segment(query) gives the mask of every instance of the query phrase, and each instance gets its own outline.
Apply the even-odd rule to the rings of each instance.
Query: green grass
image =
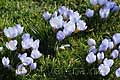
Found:
[[[103,22],[97,14],[92,19],[88,20],[84,15],[86,9],[89,8],[94,8],[89,4],[89,0],[43,0],[45,1],[39,0],[10,0],[12,1],[6,0],[0,0],[0,31],[2,31],[4,27],[8,27],[13,26],[18,23],[25,27],[25,32],[29,32],[36,39],[40,39],[41,43],[40,44],[40,50],[43,55],[40,59],[37,60],[38,65],[36,70],[35,70],[31,72],[25,76],[15,76],[14,72],[4,69],[1,62],[1,58],[2,58],[4,54],[7,55],[11,54],[10,52],[6,53],[6,52],[0,54],[0,80],[51,80],[116,80],[116,79],[120,80],[119,78],[116,78],[114,73],[116,68],[118,67],[120,62],[119,59],[115,61],[115,63],[109,75],[105,77],[102,77],[99,73],[97,67],[98,69],[98,65],[99,61],[93,64],[88,64],[85,60],[85,58],[87,54],[88,48],[89,48],[86,42],[88,38],[92,38],[96,40],[97,44],[97,48],[102,40],[102,39],[110,37],[115,33],[120,31],[120,12],[115,14],[111,14],[107,20]],[[66,38],[65,40],[60,42],[56,40],[56,36],[54,32],[52,32],[51,28],[48,22],[43,20],[42,15],[44,11],[46,11],[53,12],[58,9],[58,7],[63,5],[74,10],[74,11],[78,11],[82,16],[82,18],[86,21],[88,26],[88,30],[87,31],[78,33]],[[60,46],[62,44],[71,44],[71,47],[64,50],[58,50],[56,46]],[[116,1],[120,6],[120,1],[116,0]],[[4,38],[4,35],[0,36]],[[3,44],[0,42],[1,45],[5,45]]]

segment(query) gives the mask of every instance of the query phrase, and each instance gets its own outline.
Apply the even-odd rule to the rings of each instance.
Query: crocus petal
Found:
[[[118,68],[115,73],[116,75],[116,77],[120,77],[120,68]]]
[[[120,33],[115,33],[112,38],[115,45],[119,44],[120,42]]]
[[[101,52],[97,53],[97,59],[99,60],[103,60],[104,58],[104,53],[103,52],[99,53]]]
[[[93,17],[94,13],[94,10],[88,9],[87,9],[85,14],[88,18]]]
[[[103,62],[105,66],[107,66],[112,67],[112,66],[114,63],[115,62],[111,59],[109,59],[105,58]]]
[[[92,53],[96,54],[97,50],[95,46],[91,46],[89,49],[89,52],[94,52]]]
[[[2,63],[5,67],[9,67],[9,65],[10,61],[8,57],[3,57],[2,59]]]
[[[52,17],[50,20],[50,24],[52,28],[57,29],[62,28],[63,18],[62,16],[55,16],[57,17]]]
[[[47,11],[43,13],[43,18],[46,20],[50,19],[51,15],[48,11]]]
[[[83,20],[79,20],[77,23],[77,29],[81,31],[85,31],[87,28],[86,24]]]
[[[102,51],[106,51],[108,48],[108,42],[109,44],[108,39],[104,39],[100,45],[99,49],[100,53]]]
[[[89,46],[95,46],[96,45],[96,41],[94,39],[90,38],[90,40],[89,38],[87,42]]]
[[[31,63],[30,66],[31,71],[32,70],[36,69],[37,65],[37,63]]]
[[[65,34],[61,31],[58,31],[56,36],[59,41],[61,41],[65,38]]]
[[[96,55],[92,52],[91,52],[87,55],[86,60],[88,63],[92,63],[96,61]]]
[[[37,59],[43,55],[37,50],[32,50],[31,55],[31,56],[33,59]]]
[[[33,59],[31,57],[27,57],[23,59],[22,60],[22,64],[25,65],[31,65],[29,64],[33,63]]]
[[[25,75],[27,73],[27,69],[22,65],[24,64],[20,64],[16,70],[16,75]]]
[[[17,40],[10,40],[12,41],[6,42],[6,46],[9,50],[13,51],[17,49]]]
[[[101,8],[99,12],[101,18],[107,18],[109,16],[110,10],[109,8]]]
[[[97,5],[98,1],[99,0],[90,0],[90,3],[93,5]]]
[[[118,57],[119,53],[119,51],[117,50],[113,50],[111,54],[111,55],[113,58],[114,59]]]
[[[39,47],[39,43],[40,43],[39,39],[38,39],[34,41],[31,46],[33,49],[38,49]]]
[[[103,64],[100,64],[98,68],[99,71],[102,76],[104,76],[108,75],[108,74],[110,71],[110,67]]]

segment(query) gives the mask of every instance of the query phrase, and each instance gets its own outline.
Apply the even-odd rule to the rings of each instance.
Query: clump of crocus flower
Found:
[[[120,8],[119,7],[116,2],[109,0],[90,0],[90,4],[94,6],[99,5],[99,14],[102,19],[105,19],[109,16],[110,12],[118,12]],[[90,9],[87,9],[85,15],[87,15],[85,16],[89,18],[93,16],[95,11]]]
[[[6,46],[5,44],[6,49],[12,53],[13,55],[17,55],[16,57],[21,61],[17,63],[20,63],[16,65],[17,67],[18,68],[14,68],[12,65],[11,60],[12,58],[9,57],[9,53],[8,52],[8,56],[4,56],[3,54],[2,62],[3,66],[13,70],[15,70],[17,76],[18,75],[24,75],[28,73],[28,71],[29,73],[28,68],[30,71],[36,69],[37,67],[37,63],[34,61],[42,56],[42,55],[38,49],[39,47],[39,43],[40,43],[39,39],[35,40],[34,41],[33,37],[31,37],[29,33],[23,33],[23,29],[25,29],[19,24],[17,24],[17,25],[13,27],[9,27],[4,29],[4,35],[8,38],[8,42],[6,42]],[[18,37],[21,37],[21,43],[19,43],[19,40],[18,42],[16,37],[19,35],[21,35]],[[3,50],[3,47],[0,47],[1,49],[0,51],[4,50],[5,48]]]
[[[86,61],[90,64],[97,61],[102,62],[98,67],[99,73],[103,76],[105,76],[109,74],[110,70],[110,68],[114,65],[114,61],[116,58],[117,60],[119,55],[120,49],[120,33],[116,33],[112,36],[113,37],[108,39],[108,38],[103,39],[99,47],[98,48],[97,50],[96,45],[96,41],[93,39],[92,38],[88,39],[88,40],[87,42],[90,47],[88,53],[88,55],[86,57]],[[116,77],[120,77],[120,68],[118,68],[115,73]],[[108,53],[106,54],[110,56],[109,59],[107,57],[106,59],[105,52],[111,52],[109,55]]]
[[[65,7],[66,6],[62,6],[57,10],[59,11],[56,11],[52,14],[51,14],[47,11],[48,12],[44,12],[43,17],[45,20],[49,20],[49,22],[51,26],[53,29],[53,31],[57,31],[57,32],[56,36],[59,41],[61,41],[66,37],[72,34],[72,33],[76,33],[80,31],[85,31],[87,29],[86,22],[82,20],[81,19],[81,15],[76,11],[74,11]],[[93,15],[93,11],[91,11],[92,15],[90,14],[91,17]]]

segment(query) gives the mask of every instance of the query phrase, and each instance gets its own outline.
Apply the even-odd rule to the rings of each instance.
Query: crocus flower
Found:
[[[107,3],[109,1],[107,0],[98,0],[98,4],[101,5],[103,5]]]
[[[27,69],[22,65],[24,64],[20,64],[17,68],[16,71],[16,75],[25,75],[27,73]]]
[[[31,63],[30,66],[31,71],[32,70],[36,69],[37,65],[37,63]]]
[[[120,33],[115,33],[112,38],[115,45],[119,44],[120,42]]]
[[[114,47],[114,43],[111,41],[109,41],[108,46],[109,49],[113,49]]]
[[[106,51],[108,48],[108,42],[109,44],[108,39],[104,39],[100,45],[99,50],[100,51]]]
[[[114,59],[118,57],[119,53],[119,51],[117,50],[113,50],[111,54],[112,58]]]
[[[74,22],[75,23],[76,23],[80,20],[81,16],[82,15],[78,15],[80,14],[76,11],[77,12],[72,12],[74,13],[70,15],[70,21]]]
[[[17,29],[12,27],[8,27],[8,30],[6,27],[4,30],[5,37],[6,36],[9,38],[13,38],[17,36],[18,34],[18,33]]]
[[[86,60],[88,63],[92,63],[96,61],[96,55],[92,52],[91,52],[87,55]]]
[[[118,68],[115,73],[116,75],[116,77],[120,77],[120,68]]]
[[[23,53],[25,54],[18,54],[18,58],[22,61],[23,60],[27,57],[27,53]]]
[[[43,13],[43,18],[46,20],[50,19],[51,15],[48,11],[47,11]]]
[[[23,65],[31,65],[29,64],[33,63],[33,59],[30,57],[26,57],[21,59]]]
[[[50,20],[50,24],[52,28],[57,29],[62,28],[63,18],[61,15],[60,16],[52,17]]]
[[[94,52],[92,53],[96,54],[97,50],[95,46],[91,46],[89,49],[89,52]]]
[[[3,57],[2,59],[2,63],[5,67],[9,67],[9,65],[10,61],[8,57]]]
[[[118,47],[119,53],[120,51],[120,44]]]
[[[34,41],[31,46],[33,49],[38,49],[39,47],[39,43],[40,43],[39,39],[38,39]]]
[[[65,34],[61,31],[58,31],[56,36],[59,41],[61,41],[65,38]]]
[[[22,43],[22,47],[23,49],[27,49],[31,48],[31,46],[33,43],[33,38],[28,38],[23,40],[22,39],[21,45]]]
[[[10,40],[12,41],[6,42],[6,46],[9,50],[13,51],[17,49],[17,40]]]
[[[64,29],[72,33],[73,32],[75,31],[75,23],[71,21],[68,22],[64,24]]]
[[[99,71],[102,76],[104,76],[108,75],[108,74],[110,71],[110,67],[103,64],[100,64],[98,68]]]
[[[0,47],[0,53],[3,49],[3,47]]]
[[[88,9],[87,9],[85,14],[88,18],[93,17],[94,13],[94,10]]]
[[[22,26],[20,24],[16,24],[16,26],[14,27],[17,31],[17,35],[20,35],[23,31],[24,27],[20,27]]]
[[[23,41],[27,39],[30,39],[30,34],[29,33],[25,33],[24,35],[23,33],[22,39]]]
[[[113,9],[113,7],[117,5],[115,2],[111,1],[107,1],[107,4],[106,2],[105,7],[109,9]]]
[[[37,59],[43,55],[37,50],[32,50],[31,55],[31,56],[33,59]]]
[[[98,52],[97,55],[97,59],[99,60],[103,60],[104,58],[104,53],[102,52]]]
[[[59,14],[62,15],[65,13],[67,14],[66,11],[67,13],[67,8],[65,6],[61,6],[58,10]]]
[[[83,31],[87,29],[86,23],[82,20],[79,20],[77,23],[77,30]]]
[[[113,59],[109,59],[105,58],[103,62],[105,66],[107,66],[112,67],[112,66],[114,63]]]
[[[97,5],[98,4],[98,0],[90,0],[90,3],[93,5]]]
[[[120,8],[119,9],[119,5],[118,7],[117,5],[113,7],[112,12],[118,12]]]
[[[69,27],[69,30],[68,28],[64,28],[63,31],[64,35],[67,36],[71,35],[72,33]]]
[[[101,18],[103,19],[108,17],[110,12],[110,9],[108,8],[101,8],[99,12]]]
[[[88,38],[87,44],[90,46],[95,46],[96,45],[96,41],[94,39],[90,38],[89,40]]]

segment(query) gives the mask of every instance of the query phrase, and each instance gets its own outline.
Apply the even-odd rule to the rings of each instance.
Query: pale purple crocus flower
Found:
[[[21,41],[22,47],[23,49],[27,49],[31,48],[31,46],[33,43],[33,38],[30,38],[28,34],[27,35],[23,35],[22,38],[23,38],[22,43]]]
[[[109,1],[107,0],[98,0],[98,4],[101,5],[103,5],[107,3]]]
[[[51,16],[51,14],[47,11],[43,13],[43,17],[45,20],[49,20]]]
[[[110,12],[110,9],[108,8],[101,8],[99,12],[101,18],[104,19],[108,17]]]
[[[92,53],[96,54],[97,50],[95,46],[91,46],[89,49],[89,52],[94,52]]]
[[[116,77],[120,77],[120,68],[118,68],[115,72]]]
[[[84,31],[87,29],[86,23],[82,20],[79,20],[77,23],[77,30]]]
[[[31,56],[33,59],[37,59],[43,55],[37,50],[32,50],[31,55]]]
[[[23,53],[25,54],[18,54],[18,57],[21,61],[27,57],[27,53]]]
[[[91,52],[87,55],[86,60],[88,63],[92,63],[96,61],[96,55],[92,52]]]
[[[93,17],[94,13],[94,10],[88,9],[87,8],[85,15],[89,18]]]
[[[111,11],[114,12],[118,12],[120,9],[120,7],[116,5],[116,7],[115,5]]]
[[[115,50],[112,51],[111,55],[113,59],[117,58],[119,54],[119,51],[115,49]]]
[[[108,46],[109,49],[113,49],[114,48],[114,44],[113,41],[109,41]]]
[[[115,45],[119,44],[120,42],[120,33],[115,33],[112,38]]]
[[[110,71],[110,67],[106,65],[102,64],[100,64],[98,68],[99,71],[102,76],[104,76],[108,75]]]
[[[65,38],[65,34],[61,31],[58,31],[56,35],[57,39],[60,41],[61,41]]]
[[[107,66],[112,67],[112,66],[114,63],[113,59],[109,59],[105,58],[103,62],[104,65]]]
[[[50,24],[52,28],[57,29],[62,28],[63,24],[62,26],[63,21],[63,17],[60,15],[58,16],[52,17],[50,20]]]
[[[98,52],[97,55],[97,59],[99,60],[103,60],[104,58],[104,53],[102,52]]]
[[[71,19],[69,20],[73,22],[76,23],[80,20],[81,16],[82,15],[78,15],[80,14],[76,11],[77,12],[73,12],[70,16],[69,18]]]
[[[108,42],[109,44],[108,39],[104,39],[100,45],[99,48],[100,53],[102,51],[106,51],[108,48]]]
[[[30,69],[33,70],[37,68],[37,63],[31,63],[30,65]]]
[[[6,42],[6,46],[9,50],[14,51],[17,49],[17,40],[12,40],[8,42]]]
[[[17,35],[20,35],[22,33],[23,33],[24,26],[23,28],[20,24],[16,24],[16,26],[14,27],[17,31]]]
[[[97,5],[98,4],[98,0],[90,0],[90,3],[93,5]]]
[[[38,49],[39,47],[40,40],[38,39],[34,41],[31,46],[33,49]]]
[[[33,59],[30,57],[26,57],[21,59],[22,64],[26,66],[27,65],[31,65],[29,64],[33,63]]]
[[[88,45],[91,46],[95,46],[96,45],[96,41],[94,39],[90,38],[89,38],[87,42]]]
[[[9,66],[10,60],[8,57],[3,57],[2,59],[2,63],[5,67],[9,67],[10,65]]]
[[[107,1],[106,5],[105,3],[105,8],[111,9],[115,8],[113,7],[117,5],[115,2],[111,1]]]
[[[13,38],[17,36],[18,34],[18,32],[16,28],[12,27],[7,27],[9,28],[5,28],[4,31],[5,36],[9,38]]]
[[[27,69],[22,65],[24,64],[20,64],[20,66],[19,64],[16,70],[16,75],[25,75],[27,73]]]

